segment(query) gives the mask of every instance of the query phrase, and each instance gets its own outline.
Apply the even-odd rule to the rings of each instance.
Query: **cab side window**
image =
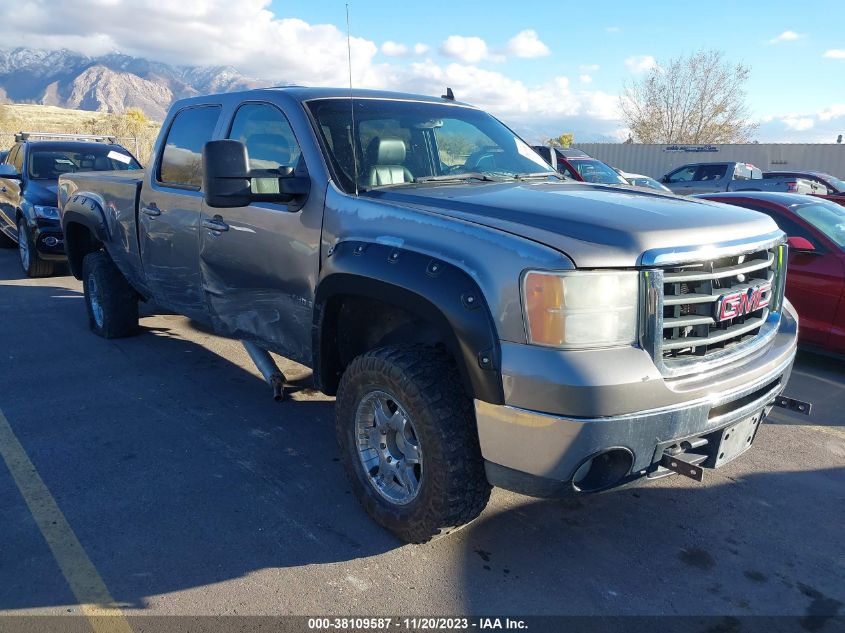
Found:
[[[158,179],[161,183],[196,189],[200,189],[202,182],[202,148],[212,137],[221,110],[220,106],[211,105],[184,109],[175,116],[168,133],[159,168]]]
[[[277,107],[266,103],[249,103],[241,106],[235,115],[229,135],[230,139],[241,141],[246,145],[251,169],[273,170],[282,167],[290,167],[296,170],[301,160],[301,151],[287,118]],[[279,193],[278,178],[253,178],[251,188],[254,193]]]

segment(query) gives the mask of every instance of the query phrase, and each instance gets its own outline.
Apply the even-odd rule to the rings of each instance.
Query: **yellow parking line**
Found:
[[[79,603],[81,611],[88,619],[95,633],[132,633],[131,627],[112,597],[102,579],[46,486],[15,435],[4,414],[0,410],[0,453],[41,532],[52,552],[71,590]]]

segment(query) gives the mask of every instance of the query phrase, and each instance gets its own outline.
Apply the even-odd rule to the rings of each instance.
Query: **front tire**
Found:
[[[422,543],[447,534],[474,520],[488,503],[491,488],[485,476],[471,400],[465,395],[453,360],[443,350],[421,346],[396,346],[372,350],[354,359],[346,369],[338,390],[336,408],[336,431],[344,463],[356,496],[373,519],[405,542]]]
[[[42,260],[38,255],[36,248],[31,236],[25,219],[21,217],[18,222],[18,243],[19,259],[23,270],[27,277],[34,278],[51,276],[54,272],[54,262]]]
[[[83,260],[83,287],[90,328],[96,334],[105,338],[117,338],[131,336],[138,331],[139,312],[138,307],[139,297],[107,254],[102,251],[86,254]]]

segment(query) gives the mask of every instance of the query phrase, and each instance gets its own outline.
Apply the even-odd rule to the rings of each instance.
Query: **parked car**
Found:
[[[820,190],[812,194],[832,201],[845,206],[845,181],[825,173],[813,171],[769,171],[763,173],[763,178],[798,178],[813,182],[819,186]]]
[[[702,468],[721,466],[749,449],[763,418],[786,385],[794,358],[797,322],[782,294],[784,235],[769,217],[739,208],[636,190],[560,181],[553,169],[497,119],[478,109],[446,98],[346,89],[287,87],[191,98],[172,104],[146,172],[63,174],[59,180],[60,208],[71,272],[82,281],[91,331],[108,339],[137,332],[139,300],[149,300],[243,343],[278,398],[285,382],[269,351],[312,367],[315,383],[326,394],[336,394],[336,433],[353,491],[374,520],[407,541],[424,542],[475,519],[487,504],[491,484],[535,495],[575,495],[678,473],[700,479]]]
[[[667,193],[673,193],[672,190],[656,180],[650,177],[640,174],[635,174],[617,170],[617,171],[630,185],[652,189]]]
[[[561,174],[576,181],[604,184],[630,184],[619,175],[613,168],[577,149],[543,146],[532,146],[538,153]]]
[[[721,191],[777,191],[808,194],[817,192],[819,188],[809,181],[795,178],[763,179],[761,170],[751,164],[732,162],[710,162],[684,165],[663,176],[661,182],[674,192],[682,195],[709,193]]]
[[[746,192],[707,194],[706,199],[735,205],[761,212],[772,218],[789,237],[789,253],[786,295],[795,306],[801,318],[800,341],[802,345],[845,355],[845,208],[829,201],[802,195]]]
[[[17,243],[22,267],[28,277],[39,277],[51,275],[56,265],[66,261],[63,238],[57,205],[57,182],[60,174],[91,171],[140,169],[140,165],[128,150],[104,137],[22,133],[16,136],[16,142],[0,167],[0,245],[12,247]]]

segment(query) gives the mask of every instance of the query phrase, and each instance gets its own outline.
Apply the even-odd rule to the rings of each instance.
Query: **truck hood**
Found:
[[[42,182],[31,180],[26,185],[24,195],[25,199],[32,204],[38,205],[51,206],[55,207],[57,204],[57,182],[49,182],[51,181]]]
[[[779,230],[777,225],[766,215],[738,207],[630,188],[601,186],[576,183],[534,182],[508,182],[428,186],[409,186],[369,191],[366,195],[373,198],[479,224],[518,235],[549,246],[567,255],[578,267],[593,268],[639,266],[644,252],[657,249],[702,246],[722,242],[762,236]]]

